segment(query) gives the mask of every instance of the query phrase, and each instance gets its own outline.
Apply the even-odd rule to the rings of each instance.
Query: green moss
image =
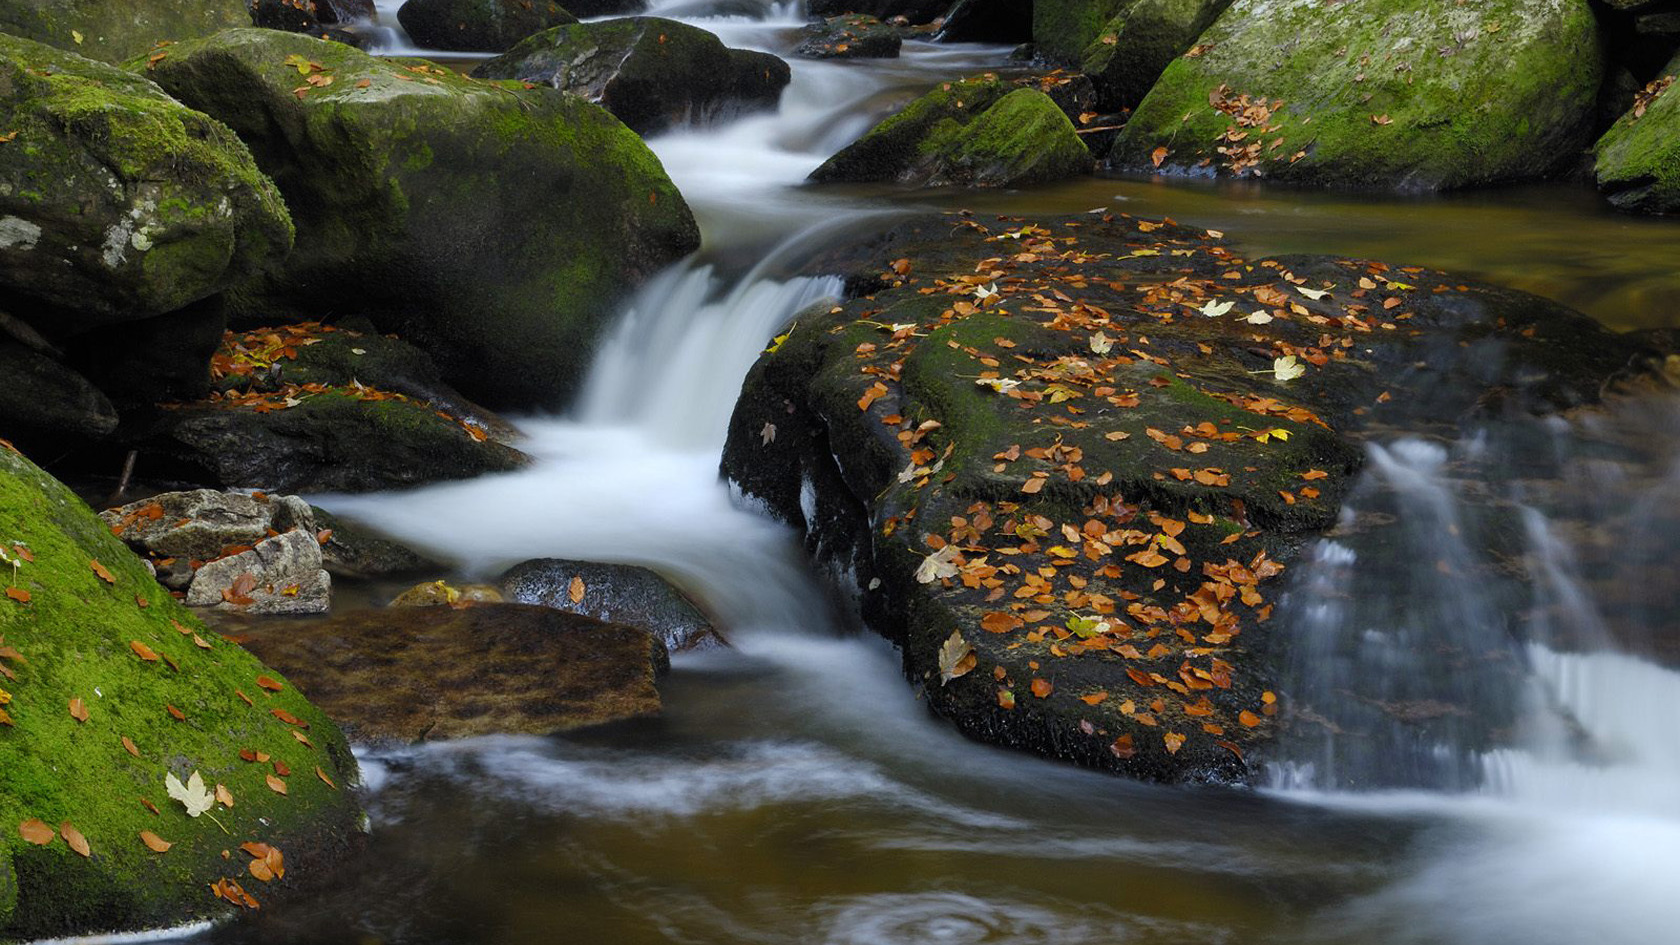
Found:
[[[1608,192],[1612,203],[1624,209],[1660,213],[1680,212],[1680,94],[1671,86],[1652,101],[1642,117],[1635,118],[1631,113],[1622,117],[1595,145],[1595,174],[1600,187]]]
[[[1231,0],[1138,0],[1123,9],[1103,27],[1082,53],[1081,67],[1097,88],[1100,107],[1111,110],[1130,109],[1139,103],[1172,60],[1188,50],[1205,29],[1230,5]]]
[[[1584,0],[1549,0],[1541,6],[1506,0],[1440,9],[1424,0],[1384,0],[1326,8],[1310,0],[1237,0],[1198,41],[1205,53],[1174,60],[1139,106],[1114,148],[1117,162],[1147,166],[1156,148],[1167,148],[1167,167],[1212,169],[1332,184],[1435,189],[1545,175],[1574,159],[1590,131],[1592,108],[1602,70],[1596,23]],[[1247,123],[1232,115],[1241,96],[1266,104],[1269,115]],[[1236,161],[1218,151],[1226,134],[1242,134],[1235,147],[1261,146],[1252,158]],[[1209,104],[1215,98],[1230,103],[1224,112]]]
[[[1040,54],[1054,61],[1069,65],[1078,65],[1083,52],[1098,36],[1103,27],[1121,11],[1132,5],[1137,0],[1035,0],[1032,16],[1033,39]]]
[[[251,19],[243,0],[0,0],[0,32],[30,39],[93,58],[114,62],[142,53],[161,40],[182,40],[209,35],[219,30],[250,25]]]
[[[0,634],[26,658],[7,662],[17,679],[0,681],[10,694],[11,726],[0,726],[0,855],[16,867],[17,908],[0,930],[0,937],[32,937],[171,924],[225,912],[205,888],[221,876],[240,877],[241,864],[220,854],[246,840],[273,842],[306,863],[314,845],[335,834],[341,844],[354,830],[359,815],[347,789],[358,778],[354,760],[337,729],[278,676],[239,648],[209,631],[153,581],[148,571],[77,498],[22,457],[0,450],[0,543],[19,564],[7,584],[29,594],[26,604],[8,598],[0,610]],[[236,805],[215,811],[227,834],[207,817],[191,819],[164,792],[164,775],[195,772],[230,789]],[[60,838],[42,847],[23,843],[14,826],[32,817],[56,827],[68,820],[88,839],[95,856],[81,859]],[[239,760],[246,748],[265,752],[290,768],[287,797],[273,792],[263,780],[273,767]],[[309,746],[298,741],[270,709],[285,710],[308,724]],[[150,852],[138,838],[146,829],[175,844],[162,855]],[[255,682],[263,673],[280,680],[285,690],[271,695]],[[89,720],[78,723],[66,709],[72,699],[83,700]],[[136,656],[135,642],[163,657],[150,663]],[[317,766],[339,786],[335,791],[315,775]],[[95,560],[110,573],[110,583],[95,573]],[[141,797],[160,807],[156,815],[141,804]],[[125,751],[124,737],[132,740],[138,755]],[[169,705],[183,712],[183,721],[171,717]]]

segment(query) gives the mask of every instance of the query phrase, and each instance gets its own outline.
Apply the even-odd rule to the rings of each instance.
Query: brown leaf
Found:
[[[276,708],[271,710],[271,714],[281,721],[285,723],[299,727],[306,730],[309,729],[308,723],[298,718],[285,710]]]
[[[318,765],[315,770],[319,779],[335,791],[338,790],[337,786]]]
[[[568,588],[568,597],[573,604],[577,604],[581,602],[586,593],[586,586],[583,580],[578,576],[574,576],[571,581]]]
[[[123,736],[120,741],[126,751],[136,758],[140,758],[141,756],[135,743],[127,736]]]
[[[274,692],[280,692],[284,689],[283,685],[271,677],[264,675],[259,675],[256,680],[256,684],[261,688]]]
[[[1151,157],[1154,167],[1159,168],[1169,153],[1169,148],[1162,146],[1152,150]]]
[[[57,835],[53,828],[37,818],[31,818],[19,823],[18,830],[20,836],[28,843],[40,846],[51,843]]]
[[[294,729],[289,731],[295,740],[307,747],[313,748],[314,746],[307,736],[301,732]]]
[[[279,759],[274,759],[273,764],[274,772],[281,777],[289,777],[291,773],[289,766]]]
[[[171,716],[177,721],[186,721],[186,716],[184,712],[171,704],[166,704],[166,709]]]
[[[1187,738],[1183,735],[1175,732],[1166,732],[1163,736],[1164,743],[1170,753],[1175,754],[1182,746]]]
[[[99,578],[109,584],[114,584],[115,580],[108,570],[96,559],[90,561],[90,568]]]
[[[1020,617],[1004,612],[996,611],[984,614],[980,622],[982,629],[994,633],[1006,633],[1024,626],[1024,622]]]
[[[165,853],[175,844],[164,840],[154,832],[148,830],[144,830],[139,833],[140,838],[147,847],[156,853]]]
[[[61,824],[60,831],[65,840],[72,850],[85,858],[89,858],[91,854],[91,849],[86,837],[69,822],[65,821]]]
[[[1034,696],[1041,699],[1048,697],[1053,692],[1054,688],[1052,683],[1041,678],[1034,678],[1031,682],[1030,688]]]
[[[1136,752],[1131,734],[1127,733],[1120,736],[1110,745],[1110,751],[1118,758],[1123,760],[1132,758]]]
[[[233,808],[235,805],[235,799],[225,785],[218,783],[215,788],[215,797],[217,802],[228,808]]]
[[[86,723],[89,718],[89,713],[84,702],[79,696],[71,699],[68,707],[70,716],[79,723]]]
[[[276,793],[283,795],[288,795],[288,790],[285,782],[273,774],[268,774],[264,777],[269,788]]]
[[[264,859],[252,859],[247,863],[247,868],[251,876],[263,882],[272,882],[275,876]]]
[[[151,813],[155,816],[160,815],[159,809],[150,801],[144,797],[139,797],[138,799],[143,806]]]
[[[154,662],[159,660],[158,654],[147,645],[137,640],[130,641],[130,649],[143,661]]]
[[[22,604],[28,604],[31,599],[31,595],[28,591],[15,587],[9,587],[6,591],[6,596],[15,601]]]

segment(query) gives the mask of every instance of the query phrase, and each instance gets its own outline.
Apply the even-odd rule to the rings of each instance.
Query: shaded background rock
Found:
[[[902,40],[899,30],[872,17],[855,14],[830,18],[807,26],[804,32],[806,37],[794,50],[794,55],[814,59],[853,58],[893,58],[899,56]]]
[[[404,743],[497,734],[546,734],[612,721],[656,715],[660,705],[655,679],[668,666],[662,644],[645,631],[541,607],[513,604],[491,604],[462,609],[431,607],[367,611],[311,622],[289,621],[251,632],[245,646],[290,673],[298,686],[360,742]]]
[[[146,52],[161,40],[182,40],[207,36],[223,29],[250,25],[245,0],[0,0],[0,32],[35,40],[112,63]]]
[[[668,650],[676,652],[727,645],[705,614],[668,581],[647,567],[546,558],[524,562],[508,570],[497,581],[507,596],[513,601],[550,607],[607,621],[645,628],[661,638]],[[573,601],[574,580],[580,582],[581,599]]]
[[[503,52],[533,34],[556,26],[577,22],[577,16],[554,0],[409,0],[398,10],[398,20],[414,41],[426,47],[446,50],[475,52]]]

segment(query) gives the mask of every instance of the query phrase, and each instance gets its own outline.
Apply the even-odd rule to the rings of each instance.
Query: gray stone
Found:
[[[727,645],[702,611],[658,573],[640,566],[547,558],[520,563],[497,579],[508,599],[519,603],[536,604],[593,617],[605,621],[643,627],[662,639],[669,650],[676,652]],[[581,581],[581,599],[572,601],[573,580]]]
[[[311,532],[295,530],[259,542],[252,550],[207,563],[196,572],[187,592],[186,603],[190,606],[208,606],[254,614],[304,614],[325,612],[330,606],[331,578],[323,568],[319,543]],[[249,573],[257,584],[244,595],[252,603],[244,604],[228,600],[223,592],[235,588],[235,582]]]

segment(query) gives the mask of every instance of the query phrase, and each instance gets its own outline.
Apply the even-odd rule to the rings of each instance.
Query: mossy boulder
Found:
[[[0,608],[0,689],[7,693],[0,722],[0,881],[0,939],[12,940],[140,929],[222,917],[234,911],[209,888],[224,878],[239,882],[258,900],[323,875],[328,865],[359,840],[356,763],[338,729],[282,676],[202,625],[153,581],[148,571],[71,492],[21,456],[0,448],[0,542],[5,550],[8,594]],[[166,774],[186,780],[196,770],[209,786],[224,785],[232,801],[194,819],[165,792]],[[246,842],[271,844],[284,853],[286,876],[270,886],[246,874]],[[65,824],[86,840],[91,856],[78,855]],[[143,830],[173,845],[155,853],[142,839]],[[35,841],[26,840],[19,825],[39,820]]]
[[[1422,0],[1362,0],[1326,6],[1316,0],[1236,0],[1198,40],[1196,49],[1173,61],[1137,108],[1110,155],[1117,165],[1185,173],[1261,176],[1316,184],[1428,191],[1547,176],[1577,161],[1593,135],[1594,105],[1603,72],[1599,30],[1586,0],[1503,0],[1444,6]]]
[[[1110,20],[1081,55],[1080,68],[1096,84],[1100,108],[1110,111],[1133,108],[1140,102],[1174,58],[1190,50],[1197,39],[1230,4],[1232,0],[1137,0],[1128,4]]]
[[[1120,11],[1136,0],[1034,0],[1032,7],[1032,38],[1038,53],[1052,62],[1067,66],[1078,66],[1086,50]]]
[[[41,42],[97,59],[116,63],[146,51],[161,40],[176,41],[210,35],[220,30],[250,25],[245,0],[0,0],[0,32]]]
[[[358,312],[430,353],[452,385],[493,407],[558,406],[579,386],[593,343],[621,297],[639,280],[698,246],[699,234],[691,212],[657,160],[636,135],[603,109],[550,89],[477,81],[419,60],[381,60],[337,44],[274,31],[243,29],[170,48],[149,73],[174,96],[221,118],[245,139],[287,199],[299,229],[298,247],[281,273],[240,290],[232,314],[245,319],[297,320],[299,313]]]
[[[748,112],[774,109],[792,74],[787,64],[773,54],[727,47],[712,33],[677,21],[654,17],[630,17],[557,27],[527,38],[502,56],[481,65],[472,73],[478,78],[518,80],[548,85],[602,105],[638,134],[653,134],[675,126],[713,122]]]
[[[1650,213],[1672,213],[1680,211],[1680,93],[1674,90],[1677,69],[1664,74],[1639,98],[1634,110],[1624,115],[1595,144],[1595,175],[1599,186],[1611,203],[1622,209]]]
[[[1092,159],[1067,116],[1047,94],[990,75],[942,85],[882,122],[812,172],[812,181],[888,181],[921,186],[1015,187],[1045,182],[1088,172]]]
[[[258,169],[246,147],[222,124],[175,101],[144,77],[28,40],[0,35],[0,122],[6,137],[0,171],[0,296],[6,308],[57,339],[116,322],[138,320],[170,312],[211,295],[286,254],[292,245],[292,226],[277,189]]]
[[[577,22],[577,17],[553,0],[408,0],[398,11],[398,20],[414,41],[424,47],[445,50],[475,52],[503,52],[529,36],[553,27]]]
[[[825,19],[808,25],[804,31],[805,37],[793,52],[795,56],[812,59],[885,58],[896,58],[900,53],[903,39],[898,29],[872,17],[856,14],[851,14]]]
[[[1324,257],[1246,258],[1219,234],[1123,215],[1082,215],[1044,219],[944,217],[902,225],[851,256],[842,251],[818,265],[847,274],[849,301],[802,313],[793,332],[749,372],[729,428],[722,469],[743,492],[806,533],[806,546],[836,573],[855,574],[866,620],[901,646],[905,669],[932,709],[978,739],[1156,781],[1247,781],[1278,730],[1279,658],[1293,641],[1271,618],[1285,575],[1306,543],[1331,527],[1363,461],[1366,435],[1401,428],[1450,436],[1493,410],[1551,412],[1593,402],[1609,377],[1642,367],[1651,350],[1553,302],[1427,270]]]

